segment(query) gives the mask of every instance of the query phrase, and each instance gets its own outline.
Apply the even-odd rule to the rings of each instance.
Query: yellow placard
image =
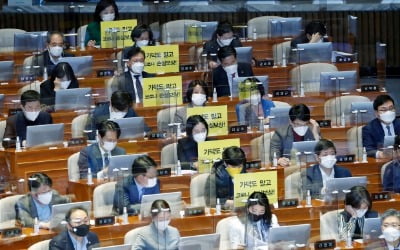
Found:
[[[256,94],[260,94],[259,93],[258,87],[256,82],[248,81],[250,80],[246,80],[244,81],[243,81],[238,84],[239,96],[239,100],[242,100],[249,99],[252,93]]]
[[[179,72],[179,45],[160,45],[158,46],[148,46],[142,47],[146,54],[145,63],[145,71],[149,73],[168,73]]]
[[[116,48],[114,47],[121,48],[131,46],[134,44],[131,38],[131,32],[137,24],[137,19],[130,19],[128,20],[110,21],[102,22],[100,23],[101,41],[101,48]]]
[[[143,107],[149,107],[167,105],[182,105],[182,76],[180,75],[178,76],[159,77],[149,78],[143,78]]]
[[[277,171],[275,170],[273,171],[268,171],[240,174],[235,175],[233,180],[234,186],[234,203],[235,207],[241,207],[245,205],[243,201],[248,199],[248,198],[253,192],[257,191],[265,193],[267,196],[270,204],[274,203],[278,201]]]
[[[223,152],[225,148],[229,147],[234,146],[240,147],[240,141],[239,137],[234,139],[217,140],[211,141],[206,141],[198,143],[198,171],[201,173],[209,172],[210,168],[213,164],[213,160],[220,159],[222,159],[222,152]],[[205,163],[205,161],[209,161],[209,163]]]
[[[210,136],[223,135],[227,135],[228,133],[228,120],[227,105],[223,105],[219,106],[210,106],[200,107],[188,108],[187,111],[187,117],[189,117],[193,115],[201,115],[206,121],[208,125],[209,130],[208,131],[208,135]]]

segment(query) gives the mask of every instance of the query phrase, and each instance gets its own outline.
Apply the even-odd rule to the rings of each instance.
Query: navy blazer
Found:
[[[135,91],[133,85],[133,81],[132,76],[130,71],[128,71],[126,72],[118,78],[118,87],[117,85],[118,90],[124,91],[129,93],[131,96],[134,103],[136,102],[136,98]],[[142,73],[142,77],[145,78],[155,77],[155,74],[150,74],[144,71]]]
[[[49,244],[49,249],[52,250],[75,250],[75,248],[69,235],[67,230],[65,230],[51,240]],[[94,247],[98,247],[99,245],[99,241],[98,237],[95,233],[91,232],[89,232],[87,236],[88,241],[87,248],[87,249],[91,249]]]
[[[383,190],[388,191],[392,191],[396,193],[400,193],[400,166],[398,161],[392,161],[386,168],[384,173],[382,186],[383,184]]]
[[[192,136],[187,136],[189,137],[185,137],[178,140],[177,149],[178,156],[178,160],[180,160],[182,169],[191,169],[191,168],[190,164],[198,160],[198,143],[194,140]],[[207,141],[211,140],[208,138],[206,138],[206,142]]]
[[[385,133],[382,127],[381,122],[378,118],[375,118],[362,128],[362,135],[363,147],[365,147],[367,152],[368,157],[375,157],[376,155],[377,150],[383,146],[384,139]],[[400,133],[400,120],[396,119],[393,122],[394,129],[395,135],[399,135]]]
[[[226,72],[220,64],[218,67],[213,70],[213,88],[217,88],[216,89],[218,96],[218,97],[223,96],[229,96],[231,95],[229,87],[229,83],[228,78]],[[239,77],[242,77],[253,76],[252,66],[250,64],[246,63],[238,63],[238,73]]]

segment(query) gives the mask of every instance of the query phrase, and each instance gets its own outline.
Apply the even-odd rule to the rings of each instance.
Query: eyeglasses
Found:
[[[382,107],[378,109],[378,113],[379,112],[383,113],[389,111],[394,111],[395,109],[395,107],[394,106],[390,106],[388,107]]]

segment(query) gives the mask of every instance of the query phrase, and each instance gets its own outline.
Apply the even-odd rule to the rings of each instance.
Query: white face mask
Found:
[[[231,39],[219,39],[220,45],[225,46],[229,46],[233,40],[233,38],[229,38]]]
[[[250,96],[250,103],[253,104],[258,104],[260,102],[261,98],[260,99],[260,94],[254,94]]]
[[[63,47],[59,46],[53,46],[55,47],[50,47],[50,54],[55,57],[60,57],[63,51]]]
[[[237,72],[237,69],[238,65],[236,64],[235,64],[228,66],[224,67],[224,69],[228,75],[231,75]]]
[[[115,18],[115,13],[112,13],[108,14],[103,14],[101,17],[103,22],[104,21],[113,21]]]
[[[26,118],[27,119],[31,121],[35,121],[37,118],[40,112],[41,111],[24,111],[24,114]]]
[[[155,221],[154,224],[155,222],[155,227],[160,231],[165,231],[169,224],[170,224],[170,220],[166,220],[162,221]]]
[[[110,152],[116,147],[117,143],[118,142],[112,142],[104,141],[103,144],[103,149],[109,152]]]
[[[110,114],[110,120],[119,119],[124,118],[126,116],[127,112],[123,112],[117,111],[119,112],[111,111]]]
[[[71,80],[66,80],[68,81],[61,81],[60,84],[60,88],[63,89],[67,89],[69,86],[71,82]]]
[[[139,47],[147,46],[149,42],[149,40],[138,40],[140,41],[136,41],[136,45]]]
[[[151,188],[157,185],[157,178],[155,177],[153,178],[148,178],[148,182],[147,183],[146,188]]]
[[[387,111],[379,115],[381,120],[385,123],[387,123],[388,124],[393,122],[396,116],[396,113],[393,111]]]
[[[39,194],[37,197],[38,201],[42,204],[47,205],[51,202],[52,198],[52,191],[48,191],[50,192],[47,192],[43,194]]]
[[[367,210],[368,209],[357,209],[356,211],[355,209],[357,217],[360,218],[361,218],[366,214]]]
[[[306,133],[308,129],[308,126],[301,126],[297,127],[293,127],[293,129],[296,133],[297,134],[300,136],[304,136]]]
[[[326,155],[328,156],[324,156],[320,157],[321,162],[320,163],[323,167],[328,168],[333,168],[333,167],[335,164],[337,160],[335,155]]]
[[[206,101],[206,96],[205,94],[197,93],[193,93],[191,99],[194,106],[203,106]]]
[[[132,64],[131,69],[133,73],[140,74],[143,72],[144,68],[144,63],[140,62],[136,62]]]
[[[386,241],[391,242],[393,242],[397,240],[400,236],[400,232],[399,230],[395,228],[390,226],[390,227],[385,228],[383,231],[383,235]]]
[[[206,132],[202,133],[199,133],[193,134],[193,137],[194,141],[198,142],[196,143],[203,142],[206,140],[207,134]]]

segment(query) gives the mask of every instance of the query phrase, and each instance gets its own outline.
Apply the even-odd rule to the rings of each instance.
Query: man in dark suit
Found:
[[[222,64],[213,70],[213,88],[215,88],[219,97],[222,96],[230,96],[232,92],[232,84],[233,78],[238,77],[253,76],[253,72],[252,69],[251,64],[245,63],[237,63],[237,54],[235,48],[232,46],[226,46],[220,48],[217,55]]]
[[[383,145],[385,136],[394,136],[400,134],[400,120],[396,119],[396,114],[395,110],[394,101],[389,95],[380,95],[374,100],[373,105],[375,112],[377,118],[376,118],[371,121],[365,126],[363,127],[362,132],[363,147],[365,147],[369,157],[384,158],[388,157],[382,150]]]
[[[7,143],[10,139],[14,139],[18,136],[23,146],[26,139],[26,134],[27,126],[41,125],[48,124],[52,124],[52,118],[50,114],[44,111],[41,111],[40,100],[40,95],[37,91],[33,90],[27,90],[21,95],[20,102],[20,106],[23,111],[18,111],[15,115],[8,117],[4,134],[3,139],[3,147],[10,147]]]
[[[128,71],[119,76],[120,77],[114,78],[112,85],[112,91],[120,90],[128,92],[131,96],[134,103],[143,103],[143,78],[154,77],[154,74],[150,74],[144,71],[145,52],[139,47],[133,47],[127,52],[127,56],[129,60],[127,63]]]
[[[98,138],[99,142],[86,147],[80,151],[78,162],[79,170],[80,174],[80,178],[87,178],[88,168],[90,168],[93,175],[96,174],[98,178],[103,178],[107,176],[110,157],[116,155],[124,155],[127,153],[124,149],[117,146],[117,142],[119,137],[121,133],[120,128],[118,124],[112,121],[106,121],[102,122],[98,131]]]
[[[325,42],[329,42],[329,40],[325,38],[327,31],[325,24],[320,21],[312,21],[306,25],[304,33],[299,36],[295,38],[291,41],[291,47],[293,48],[297,48],[297,44],[312,43]]]
[[[132,174],[118,181],[115,187],[115,191],[113,205],[113,210],[115,214],[122,214],[124,208],[126,206],[128,214],[132,214],[137,215],[140,211],[140,205],[143,195],[156,194],[160,193],[160,183],[157,177],[157,172],[156,168],[157,166],[154,160],[146,155],[144,155],[137,158],[132,165]]]
[[[90,229],[90,218],[85,208],[78,206],[79,207],[74,207],[69,210],[66,215],[65,218],[67,222],[67,230],[62,232],[51,240],[49,244],[49,250],[72,250],[89,249],[99,246],[99,241],[98,236],[94,233],[89,231]]]

